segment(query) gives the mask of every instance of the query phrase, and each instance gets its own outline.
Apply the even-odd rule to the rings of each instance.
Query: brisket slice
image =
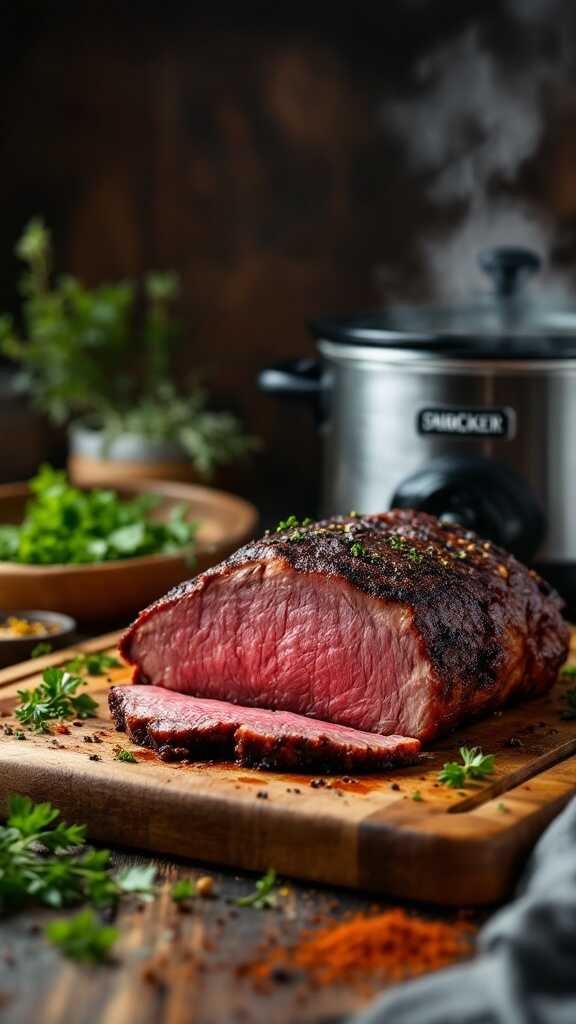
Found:
[[[421,746],[417,740],[399,736],[378,736],[288,713],[244,707],[219,701],[190,697],[155,686],[113,686],[109,696],[110,709],[117,728],[126,731],[133,741],[156,750],[163,759],[233,759],[242,765],[283,770],[354,771],[377,770],[414,760]]]
[[[553,683],[567,652],[568,630],[561,616],[561,600],[542,579],[501,549],[458,527],[444,525],[430,515],[395,509],[382,515],[340,517],[302,527],[292,527],[249,543],[225,561],[180,586],[142,612],[123,637],[120,650],[135,667],[134,681],[247,706],[286,710],[370,732],[414,736],[424,741],[468,718],[502,706],[511,699],[544,693]]]

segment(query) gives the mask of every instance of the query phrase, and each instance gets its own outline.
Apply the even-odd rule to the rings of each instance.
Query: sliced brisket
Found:
[[[396,509],[381,515],[341,517],[272,534],[248,544],[226,561],[182,585],[141,613],[122,640],[122,654],[136,667],[135,680],[198,696],[250,706],[281,709],[371,732],[414,736],[426,740],[467,718],[501,706],[513,698],[542,693],[551,686],[566,655],[568,636],[558,596],[537,576],[504,551],[458,527],[441,525],[433,516]]]
[[[378,736],[288,713],[245,707],[214,700],[194,698],[156,687],[134,685],[112,687],[109,697],[110,708],[117,728],[126,731],[131,739],[140,744],[152,747],[166,760],[189,758],[194,760],[224,758],[245,765],[285,770],[352,771],[379,770],[389,766],[414,760],[420,748],[418,740],[397,736]]]

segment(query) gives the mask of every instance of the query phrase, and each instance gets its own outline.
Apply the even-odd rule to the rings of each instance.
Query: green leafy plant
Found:
[[[211,411],[208,407],[208,396],[204,390],[195,384],[186,395],[179,394],[172,383],[166,381],[159,383],[153,394],[144,395],[138,404],[124,409],[109,409],[103,418],[105,446],[109,447],[120,434],[132,434],[154,442],[173,442],[187,455],[195,468],[202,475],[208,477],[219,467],[242,459],[260,448],[258,440],[246,434],[238,417],[229,412]]]
[[[43,672],[42,681],[35,689],[18,691],[19,705],[14,712],[20,723],[36,731],[43,732],[48,731],[48,723],[53,719],[62,720],[73,717],[82,719],[93,717],[98,706],[97,702],[87,694],[77,694],[78,687],[86,685],[86,680],[65,670],[50,666]]]
[[[171,553],[185,549],[191,550],[197,525],[187,520],[185,505],[173,506],[167,519],[160,521],[151,517],[157,502],[156,495],[145,495],[129,501],[122,501],[117,493],[109,490],[82,491],[69,483],[64,473],[43,465],[37,476],[29,483],[34,496],[28,504],[23,522],[19,525],[0,525],[0,560],[39,565],[78,563],[93,563],[159,553]]]
[[[183,333],[173,310],[179,295],[179,279],[173,272],[150,272],[144,279],[142,296],[133,280],[88,288],[73,276],[53,277],[51,236],[43,221],[37,218],[28,223],[15,249],[26,268],[20,283],[22,306],[19,326],[11,315],[0,316],[0,352],[19,364],[18,386],[53,423],[62,424],[80,416],[93,423],[109,445],[119,434],[132,433],[152,442],[172,441],[189,457],[199,474],[209,475],[217,467],[240,459],[259,447],[256,439],[247,435],[238,417],[229,412],[211,411],[206,393],[195,381],[180,390],[175,383],[173,356]]]
[[[470,748],[463,746],[459,751],[462,762],[446,762],[438,776],[438,780],[443,784],[453,788],[460,788],[466,784],[468,780],[482,780],[492,774],[495,768],[495,755],[483,755],[479,747]]]
[[[236,905],[240,907],[254,907],[258,909],[266,909],[276,906],[277,900],[277,875],[275,870],[270,868],[263,877],[257,880],[255,884],[255,891],[248,895],[240,898],[236,900]]]
[[[63,276],[52,283],[52,248],[50,235],[42,220],[34,219],[27,225],[15,251],[27,267],[19,285],[22,299],[21,319],[22,335],[11,316],[0,317],[0,351],[20,364],[19,386],[30,394],[35,404],[53,423],[62,424],[73,415],[102,410],[114,401],[118,378],[118,366],[129,345],[131,320],[134,311],[135,289],[131,283],[125,282],[88,289],[72,276]]]
[[[66,956],[71,959],[82,963],[94,965],[109,961],[112,948],[117,940],[119,934],[118,929],[110,925],[103,924],[92,910],[87,909],[80,912],[71,918],[52,921],[46,926],[45,933],[48,940]]]

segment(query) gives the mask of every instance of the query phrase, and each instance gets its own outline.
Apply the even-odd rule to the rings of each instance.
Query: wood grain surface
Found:
[[[506,896],[531,845],[576,789],[576,723],[561,718],[563,692],[570,681],[561,679],[550,696],[511,708],[460,730],[429,747],[418,765],[376,776],[314,778],[244,769],[232,764],[163,764],[150,752],[134,746],[114,730],[107,711],[106,692],[110,683],[127,681],[129,669],[121,668],[89,681],[89,690],[99,701],[99,718],[68,726],[68,733],[31,735],[20,741],[11,715],[18,688],[35,685],[46,663],[63,663],[70,655],[61,651],[35,662],[0,672],[0,712],[4,715],[0,749],[0,794],[3,802],[13,790],[53,801],[67,817],[87,822],[92,839],[258,871],[274,865],[278,871],[294,877],[449,905],[492,903]],[[454,790],[438,784],[437,774],[444,761],[456,759],[462,743],[478,745],[496,756],[496,771],[489,781]],[[83,645],[84,649],[114,649],[117,636],[111,634]],[[116,760],[119,748],[131,749],[138,763],[123,763]]]

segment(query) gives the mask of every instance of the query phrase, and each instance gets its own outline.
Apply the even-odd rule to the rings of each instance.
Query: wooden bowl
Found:
[[[154,514],[161,517],[175,504],[188,504],[190,518],[198,522],[196,557],[193,567],[179,554],[153,555],[86,565],[25,565],[0,561],[0,610],[31,608],[68,614],[81,621],[107,621],[127,619],[171,587],[223,559],[254,534],[259,515],[254,506],[239,497],[203,486],[172,482],[146,480],[127,482],[116,490],[127,498],[150,493],[158,495],[162,500]],[[27,484],[0,484],[0,523],[17,523],[21,520],[30,492]]]

